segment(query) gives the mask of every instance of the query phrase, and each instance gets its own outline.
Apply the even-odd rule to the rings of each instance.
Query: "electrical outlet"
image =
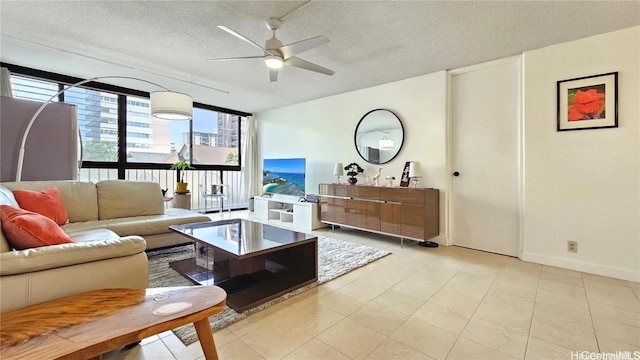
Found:
[[[567,250],[568,252],[577,253],[578,249],[578,245],[576,241],[568,241],[567,246]]]

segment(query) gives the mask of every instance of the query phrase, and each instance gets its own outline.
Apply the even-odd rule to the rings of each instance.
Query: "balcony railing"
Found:
[[[189,170],[184,172],[184,180],[189,184],[188,189],[191,193],[191,209],[197,211],[206,210],[215,210],[219,209],[218,199],[202,196],[206,192],[210,192],[211,185],[218,184],[225,184],[224,191],[225,195],[224,204],[225,209],[247,208],[247,200],[241,198],[241,172],[234,171],[202,170]],[[159,183],[162,189],[167,189],[167,196],[172,196],[176,185],[176,170],[144,169],[128,169],[125,175],[125,180],[142,181],[149,181]],[[97,182],[103,180],[113,180],[117,179],[117,169],[93,169],[83,168],[80,172],[80,180],[84,181]],[[204,204],[206,200],[209,204]]]

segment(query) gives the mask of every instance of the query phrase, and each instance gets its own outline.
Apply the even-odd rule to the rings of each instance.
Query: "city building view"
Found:
[[[150,103],[148,99],[131,96],[126,96],[126,145],[127,163],[146,163],[171,164],[181,160],[189,161],[193,165],[239,165],[239,157],[238,150],[244,128],[241,116],[218,112],[194,107],[193,121],[170,121],[150,117]],[[71,88],[64,93],[64,101],[76,105],[78,114],[78,123],[82,146],[82,161],[113,162],[118,161],[118,94],[82,88]],[[42,101],[46,100],[58,91],[58,84],[19,76],[12,76],[12,84],[14,91],[14,97]]]

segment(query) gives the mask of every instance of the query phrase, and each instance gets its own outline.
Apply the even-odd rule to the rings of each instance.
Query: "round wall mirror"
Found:
[[[399,118],[391,111],[384,109],[375,109],[365,114],[360,120],[356,128],[354,137],[356,149],[361,157],[370,164],[383,164],[387,163],[397,156],[402,147],[404,139],[404,130],[403,125]]]

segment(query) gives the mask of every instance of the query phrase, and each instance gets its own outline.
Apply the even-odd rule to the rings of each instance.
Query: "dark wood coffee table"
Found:
[[[170,263],[171,267],[197,284],[219,286],[227,292],[227,304],[233,309],[240,312],[258,305],[293,290],[317,281],[317,237],[244,219],[231,219],[219,221],[172,226],[168,228],[194,241],[197,257]]]

